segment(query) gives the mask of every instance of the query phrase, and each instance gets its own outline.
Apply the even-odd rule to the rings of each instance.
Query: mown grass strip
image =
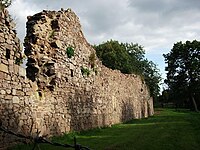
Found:
[[[123,124],[113,125],[111,128],[95,129],[88,131],[70,133],[65,135],[61,137],[55,137],[51,140],[58,142],[63,143],[73,143],[73,137],[76,136],[78,143],[79,143],[88,147],[95,150],[198,150],[200,147],[200,114],[183,110],[176,111],[172,109],[159,109],[154,116],[149,118],[137,120],[132,120],[128,122]],[[54,147],[44,144],[39,146],[42,149],[50,149],[48,150],[58,149],[58,147]],[[13,149],[31,149],[31,146],[18,146]]]

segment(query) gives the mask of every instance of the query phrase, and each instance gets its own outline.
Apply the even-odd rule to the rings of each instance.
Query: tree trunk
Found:
[[[199,112],[196,102],[193,95],[191,93],[191,97],[194,108],[195,112]]]

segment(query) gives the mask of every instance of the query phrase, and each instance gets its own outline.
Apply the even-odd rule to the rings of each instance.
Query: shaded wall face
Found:
[[[34,102],[37,96],[35,92],[37,85],[32,82],[26,78],[26,72],[24,68],[20,67],[20,63],[22,62],[22,57],[20,45],[19,40],[16,35],[15,27],[14,23],[10,17],[7,10],[3,10],[0,14],[0,124],[4,127],[12,131],[16,132],[20,132],[24,134],[28,134],[31,132],[30,125],[34,123],[35,119],[33,117],[33,110],[37,110],[36,109]],[[10,136],[0,131],[0,148],[5,146],[10,145],[15,141],[16,137]],[[33,129],[34,133],[36,128],[34,125]]]
[[[25,53],[28,58],[28,61],[26,70],[18,65],[22,57],[19,41],[17,37],[11,20],[9,20],[8,12],[4,12],[0,14],[2,18],[0,24],[0,93],[0,119],[4,126],[14,131],[28,135],[33,134],[39,129],[42,134],[56,135],[73,130],[84,130],[96,127],[107,126],[117,123],[123,122],[135,118],[147,117],[153,114],[153,102],[149,95],[148,89],[139,76],[133,75],[125,75],[116,70],[114,71],[103,66],[96,56],[95,51],[86,41],[82,32],[78,17],[71,10],[63,11],[44,11],[28,18],[27,27],[27,34],[25,38]],[[9,141],[4,137],[3,141]]]

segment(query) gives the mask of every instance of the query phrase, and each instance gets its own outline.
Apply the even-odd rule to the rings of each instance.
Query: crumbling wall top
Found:
[[[67,78],[71,77],[80,78],[81,76],[81,70],[82,72],[84,67],[91,70],[94,69],[94,63],[96,57],[95,50],[87,42],[82,32],[80,23],[79,19],[74,12],[70,9],[65,10],[61,9],[60,11],[47,11],[45,10],[32,16],[26,17],[28,18],[27,27],[27,33],[24,44],[25,48],[25,53],[28,58],[27,67],[27,77],[33,81],[37,82],[40,89],[43,90],[47,89],[53,90],[58,82],[62,77]]]

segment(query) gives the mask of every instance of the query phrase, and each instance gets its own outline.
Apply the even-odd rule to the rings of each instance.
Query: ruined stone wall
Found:
[[[56,135],[74,130],[83,130],[96,127],[109,126],[113,124],[123,122],[135,118],[147,117],[153,114],[153,101],[149,94],[147,87],[138,75],[127,75],[123,74],[118,71],[109,69],[102,65],[96,56],[95,51],[85,39],[81,30],[81,26],[78,17],[70,9],[58,11],[44,11],[33,16],[28,16],[27,29],[27,34],[24,41],[25,53],[28,59],[26,70],[19,65],[22,59],[22,51],[20,47],[19,40],[16,36],[13,22],[10,18],[6,10],[0,13],[0,106],[0,119],[3,126],[14,131],[29,135],[34,133],[39,129],[42,134]],[[12,140],[12,138],[9,139],[0,132],[0,141],[4,142],[3,145],[7,142]]]
[[[49,101],[50,106],[45,108],[52,109],[44,112],[44,108],[40,111],[42,116],[47,116],[46,126],[50,125],[54,120],[54,118],[58,118],[59,122],[54,122],[59,127],[59,132],[65,132],[71,130],[78,130],[87,129],[95,127],[106,126],[135,118],[139,118],[146,117],[153,114],[152,99],[150,98],[148,90],[145,84],[138,75],[127,75],[123,74],[118,71],[114,71],[103,66],[100,61],[96,58],[95,50],[87,43],[81,30],[81,26],[78,17],[69,8],[68,10],[54,11],[44,11],[28,18],[27,27],[27,34],[25,42],[25,53],[28,57],[28,65],[27,72],[30,79],[38,84],[40,94],[44,102]],[[74,50],[74,55],[69,57],[67,52],[69,48]],[[51,106],[55,103],[55,108]],[[68,125],[66,129],[66,124]]]
[[[33,118],[32,111],[34,110],[33,101],[38,94],[34,92],[37,87],[37,84],[33,83],[33,82],[26,78],[26,70],[20,66],[22,59],[22,55],[19,40],[16,35],[15,25],[12,19],[11,19],[7,10],[0,11],[0,124],[6,128],[13,131],[18,132],[24,133],[26,134],[30,132],[30,124],[35,121]],[[10,145],[16,137],[9,136],[1,131],[0,134],[0,148],[6,145]]]

